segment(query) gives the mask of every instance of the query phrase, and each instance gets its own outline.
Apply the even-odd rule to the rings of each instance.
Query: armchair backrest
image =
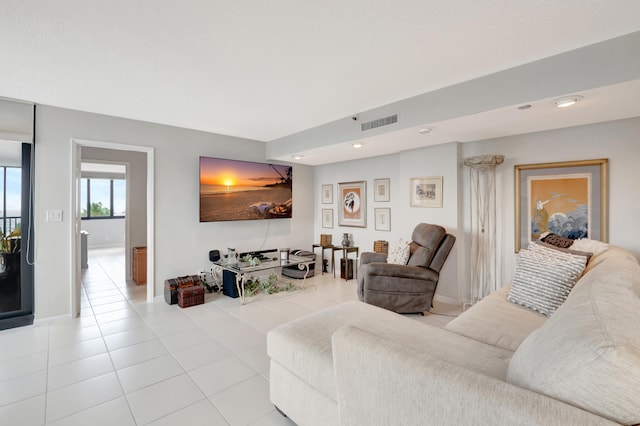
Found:
[[[455,237],[451,234],[447,234],[445,229],[442,226],[430,224],[422,223],[417,225],[412,234],[412,241],[410,244],[410,257],[407,265],[426,267],[439,272],[443,265],[455,241]]]

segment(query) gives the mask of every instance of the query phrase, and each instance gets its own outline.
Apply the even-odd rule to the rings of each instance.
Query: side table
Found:
[[[332,253],[332,264],[334,276],[335,278],[335,263],[334,254],[336,250],[342,251],[345,264],[345,281],[348,281],[350,272],[348,254],[351,253],[355,253],[354,268],[354,272],[353,277],[356,278],[357,274],[357,263],[359,256],[359,247],[353,246],[333,246]]]
[[[332,256],[332,262],[331,267],[333,270],[333,252],[334,246],[332,245],[324,245],[316,243],[317,244],[312,244],[312,252],[316,253],[315,252],[316,247],[317,248],[321,248],[321,263],[320,261],[321,269],[321,274],[324,274],[324,265],[323,263],[325,250],[331,250]],[[317,269],[317,265],[316,263],[316,267]]]

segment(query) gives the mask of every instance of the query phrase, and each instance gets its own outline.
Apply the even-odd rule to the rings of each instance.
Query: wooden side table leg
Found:
[[[357,279],[357,272],[358,264],[357,264],[359,257],[359,248],[356,248],[355,254],[356,252],[356,257],[354,260],[354,266],[355,270],[354,275],[354,279],[358,280]]]
[[[335,278],[335,251],[332,247],[331,252],[332,257],[331,261],[331,265],[333,273],[333,277]]]

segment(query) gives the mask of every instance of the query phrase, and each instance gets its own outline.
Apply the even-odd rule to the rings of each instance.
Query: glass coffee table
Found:
[[[282,267],[296,267],[300,270],[305,272],[300,287],[304,290],[306,279],[309,273],[309,266],[315,263],[315,258],[304,257],[293,255],[289,255],[287,259],[280,259],[278,251],[274,252],[264,253],[263,257],[266,260],[261,260],[260,264],[253,266],[239,258],[236,263],[227,263],[222,259],[213,263],[212,270],[215,276],[222,276],[222,272],[226,270],[235,274],[236,287],[242,304],[245,304],[245,284],[248,278],[259,274],[269,270],[274,270],[276,277],[276,281],[282,281],[281,276]]]

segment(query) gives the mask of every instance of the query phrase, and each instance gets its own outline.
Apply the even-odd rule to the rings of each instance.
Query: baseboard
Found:
[[[450,304],[455,305],[462,305],[460,301],[456,299],[450,298],[445,296],[435,295],[434,297],[434,301]]]
[[[66,314],[68,315],[62,315],[58,316],[48,317],[40,319],[35,319],[33,323],[35,327],[36,326],[41,326],[47,324],[54,323],[59,321],[71,319],[71,314]]]

